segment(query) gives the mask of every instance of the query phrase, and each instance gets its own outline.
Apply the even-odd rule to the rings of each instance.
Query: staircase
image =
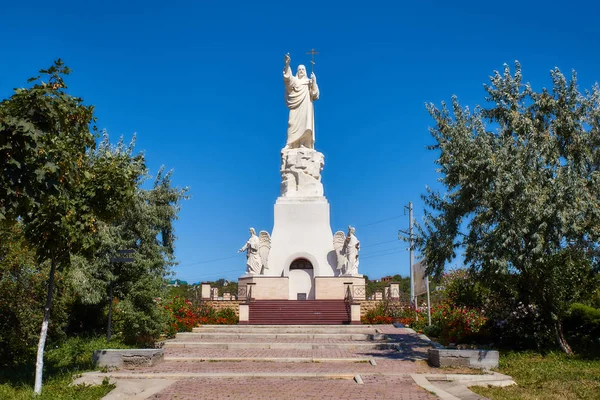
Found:
[[[250,303],[249,308],[249,325],[336,325],[349,324],[351,319],[349,308],[344,300],[257,300]]]

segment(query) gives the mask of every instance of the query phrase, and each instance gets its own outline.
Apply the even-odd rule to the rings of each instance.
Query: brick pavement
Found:
[[[181,400],[204,399],[219,400],[226,399],[305,400],[315,399],[324,400],[349,399],[367,399],[432,400],[437,398],[421,388],[413,382],[411,378],[388,376],[363,376],[364,385],[357,385],[353,380],[311,379],[293,379],[245,378],[210,379],[200,378],[179,381],[149,399],[159,400]]]
[[[304,362],[210,361],[166,361],[152,367],[140,367],[126,371],[133,374],[142,373],[255,373],[329,373],[360,374],[365,385],[359,385],[352,380],[315,378],[189,378],[178,381],[164,390],[150,398],[157,399],[316,399],[436,399],[404,374],[436,372],[426,362],[417,360],[426,358],[429,345],[417,336],[403,329],[398,329],[391,325],[375,327],[400,345],[400,350],[360,349],[225,349],[165,347],[165,357],[238,358],[242,357],[265,358],[368,358],[377,361],[375,366],[365,362],[324,362],[308,363]],[[298,338],[264,338],[249,336],[243,339],[231,338],[227,342],[242,343],[313,343],[318,342],[334,344],[341,343],[364,343],[368,341],[327,338],[316,339]],[[201,342],[212,343],[216,341],[212,338],[200,338]],[[191,340],[186,336],[185,341]]]
[[[350,362],[325,362],[307,363],[293,362],[289,363],[283,362],[258,362],[248,361],[232,362],[228,361],[220,362],[189,362],[167,361],[151,367],[139,367],[129,370],[122,370],[132,373],[174,373],[178,372],[185,373],[258,372],[269,372],[276,371],[282,373],[292,372],[323,373],[343,373],[366,374],[389,373],[398,374],[421,373],[436,373],[435,369],[429,367],[425,361],[403,362],[388,360],[378,360],[374,366],[367,362],[354,363]]]

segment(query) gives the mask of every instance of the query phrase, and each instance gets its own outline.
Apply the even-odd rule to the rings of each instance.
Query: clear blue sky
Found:
[[[435,153],[424,148],[433,142],[427,128],[433,124],[423,105],[425,101],[438,104],[456,94],[464,105],[473,106],[484,101],[483,82],[505,63],[521,62],[525,79],[538,89],[550,85],[549,70],[557,66],[567,73],[575,68],[582,90],[600,79],[600,6],[594,1],[551,2],[543,1],[463,2],[433,1],[310,2],[220,1],[56,1],[52,3],[36,1],[4,2],[0,8],[0,98],[9,97],[13,88],[26,85],[26,79],[61,57],[74,71],[69,80],[71,92],[96,107],[100,127],[107,129],[115,142],[121,134],[128,140],[137,132],[137,149],[144,151],[153,174],[162,165],[174,170],[174,184],[190,187],[192,198],[184,203],[177,224],[177,277],[192,282],[222,278],[235,279],[245,271],[245,257],[235,252],[247,240],[247,227],[271,231],[273,223],[273,205],[279,193],[279,153],[285,142],[287,117],[281,72],[285,52],[291,53],[293,70],[298,63],[310,64],[306,52],[314,47],[318,52],[316,68],[322,98],[316,103],[316,148],[325,154],[323,181],[331,209],[331,224],[334,231],[355,224],[362,247],[360,271],[374,278],[394,274],[408,275],[408,255],[405,244],[397,241],[397,231],[409,225],[402,207],[413,200],[417,219],[423,214],[421,196],[427,184],[436,188]]]

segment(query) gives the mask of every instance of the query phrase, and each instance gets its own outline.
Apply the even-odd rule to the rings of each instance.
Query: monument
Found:
[[[240,287],[252,288],[252,297],[256,299],[298,300],[327,299],[343,299],[347,295],[348,285],[364,285],[364,278],[358,273],[359,245],[354,228],[349,227],[347,235],[340,231],[333,235],[330,223],[330,209],[320,177],[324,167],[324,155],[315,149],[315,131],[314,102],[319,99],[320,92],[314,71],[308,76],[304,65],[298,65],[296,75],[292,74],[289,53],[284,58],[283,78],[286,105],[289,110],[286,145],[281,151],[281,177],[280,194],[274,206],[274,223],[272,234],[262,230],[257,236],[254,229],[250,227],[250,238],[238,252],[246,251],[247,260],[246,274],[240,277],[238,282]]]

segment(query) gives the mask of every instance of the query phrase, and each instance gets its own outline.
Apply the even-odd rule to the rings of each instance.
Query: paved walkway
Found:
[[[257,378],[209,379],[201,379],[185,380],[177,382],[158,394],[151,396],[150,399],[170,400],[212,399],[216,400],[229,399],[301,400],[316,399],[322,400],[349,399],[392,399],[415,400],[438,399],[414,383],[412,378],[382,376],[384,377],[370,376],[363,378],[364,385],[357,385],[353,380],[327,379],[273,379]]]
[[[434,374],[469,371],[446,371],[429,367],[425,360],[431,344],[412,331],[388,325],[382,326],[372,327],[372,333],[384,333],[388,339],[380,343],[395,343],[394,348],[386,349],[365,349],[364,344],[377,342],[358,335],[355,340],[331,337],[315,339],[282,337],[265,339],[255,336],[258,329],[247,326],[249,335],[237,337],[198,337],[182,335],[165,346],[165,361],[155,366],[120,370],[108,375],[129,383],[131,391],[119,398],[118,388],[107,398],[114,399],[212,399],[304,399],[433,399],[440,398],[427,390],[435,390],[428,381],[414,376],[424,377]],[[238,349],[215,349],[200,347],[175,347],[170,345],[187,341],[207,344],[223,342],[235,343],[237,347],[244,344],[272,343],[286,345],[297,343],[297,349],[255,349],[246,347]],[[318,343],[327,344],[328,348],[303,349],[305,343]],[[145,380],[158,382],[153,386],[140,383]],[[463,397],[446,397],[443,391],[439,395],[445,399],[455,399]],[[134,386],[146,387],[142,390],[131,389]],[[364,332],[367,327],[356,327]],[[288,329],[294,332],[302,328]]]

